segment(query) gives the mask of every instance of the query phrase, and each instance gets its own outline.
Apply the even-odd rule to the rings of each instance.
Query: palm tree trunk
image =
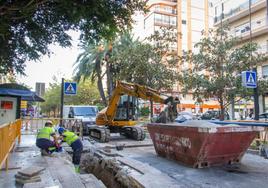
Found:
[[[102,81],[101,70],[101,66],[100,57],[97,57],[96,60],[96,68],[97,80],[97,84],[98,88],[102,101],[105,106],[107,106],[107,103],[105,95],[103,86]]]
[[[111,71],[111,66],[109,62],[109,61],[108,59],[106,66],[106,71],[107,75],[106,73],[107,79],[107,84],[108,94],[109,100],[112,94],[113,88],[113,83]]]
[[[98,88],[102,101],[102,102],[106,107],[107,105],[107,103],[104,91],[102,81],[101,76],[99,77],[98,75],[98,79],[97,84]]]

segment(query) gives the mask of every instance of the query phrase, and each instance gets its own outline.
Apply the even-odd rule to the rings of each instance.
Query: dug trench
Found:
[[[121,150],[122,148],[114,145],[110,143],[105,145],[97,143],[92,142],[88,140],[83,140],[84,148],[81,159],[80,165],[81,173],[92,174],[97,178],[103,182],[106,187],[121,188],[133,188],[156,187],[164,187],[168,185],[168,187],[174,187],[174,180],[167,175],[149,165],[149,164],[141,162],[126,156],[122,156],[118,149]],[[152,143],[150,139],[148,142],[144,141],[139,143],[129,143],[131,141],[125,141],[129,144],[124,144],[124,147],[135,148],[133,147],[144,148],[152,147]],[[66,147],[66,151],[71,154],[72,151],[67,149]],[[154,181],[157,179],[159,181]]]
[[[157,156],[154,150],[153,146],[148,146],[153,143],[148,138],[147,141],[131,143],[129,140],[123,140],[123,143],[126,144],[123,150],[118,151],[116,147],[115,142],[119,144],[119,140],[113,141],[115,143],[104,144],[96,143],[86,140],[83,141],[84,147],[84,152],[81,161],[81,173],[92,174],[104,183],[106,187],[131,187],[149,187],[215,187],[213,185],[217,185],[216,187],[235,187],[237,184],[240,187],[258,187],[267,183],[267,169],[262,164],[268,164],[266,160],[256,155],[247,154],[243,160],[242,166],[233,166],[217,167],[200,169],[190,168],[174,161]],[[222,179],[226,179],[223,183]],[[258,179],[257,186],[255,186]],[[126,147],[130,145],[132,147]],[[140,145],[135,147],[134,145]]]
[[[130,175],[131,168],[126,166],[121,163],[114,157],[108,157],[97,152],[95,153],[87,153],[83,154],[82,159],[81,166],[81,170],[85,172],[90,173],[94,175],[104,183],[107,187],[120,188],[138,188],[145,187],[136,180]]]
[[[112,152],[112,150],[104,147],[100,147],[95,145],[87,140],[83,140],[84,148],[81,159],[80,166],[80,174],[92,174],[103,183],[106,187],[121,188],[140,188],[145,187],[135,179],[131,174],[136,173],[144,174],[138,170],[124,164],[120,160],[121,156],[119,154]],[[68,154],[72,155],[72,150],[68,147],[64,147]]]

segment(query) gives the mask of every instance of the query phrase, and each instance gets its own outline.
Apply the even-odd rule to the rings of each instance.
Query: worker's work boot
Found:
[[[78,165],[74,165],[75,169],[76,174],[77,173],[80,173],[80,166]]]
[[[44,156],[50,156],[50,155],[46,150],[42,149],[41,151],[41,155]]]
[[[49,147],[48,150],[50,154],[51,154],[56,151],[57,148],[53,146],[54,147]]]

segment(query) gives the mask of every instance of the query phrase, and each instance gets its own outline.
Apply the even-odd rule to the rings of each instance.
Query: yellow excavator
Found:
[[[145,136],[145,133],[142,127],[137,126],[137,106],[138,98],[155,102],[168,105],[165,111],[161,112],[157,122],[164,123],[169,122],[173,122],[177,116],[177,104],[179,103],[179,99],[176,97],[167,97],[160,95],[160,92],[148,87],[137,84],[127,83],[128,82],[117,81],[116,86],[109,101],[108,106],[99,112],[96,118],[96,126],[89,128],[89,135],[95,139],[101,142],[109,142],[110,138],[110,133],[119,133],[129,138],[136,140],[144,140]]]

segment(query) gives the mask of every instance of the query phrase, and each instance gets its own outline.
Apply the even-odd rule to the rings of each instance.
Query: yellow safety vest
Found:
[[[50,139],[51,134],[54,133],[54,129],[50,127],[45,127],[39,130],[37,135],[37,139],[41,138]]]
[[[80,138],[74,133],[69,131],[67,131],[63,133],[64,139],[63,140],[67,142],[68,145],[70,145],[75,141]]]

